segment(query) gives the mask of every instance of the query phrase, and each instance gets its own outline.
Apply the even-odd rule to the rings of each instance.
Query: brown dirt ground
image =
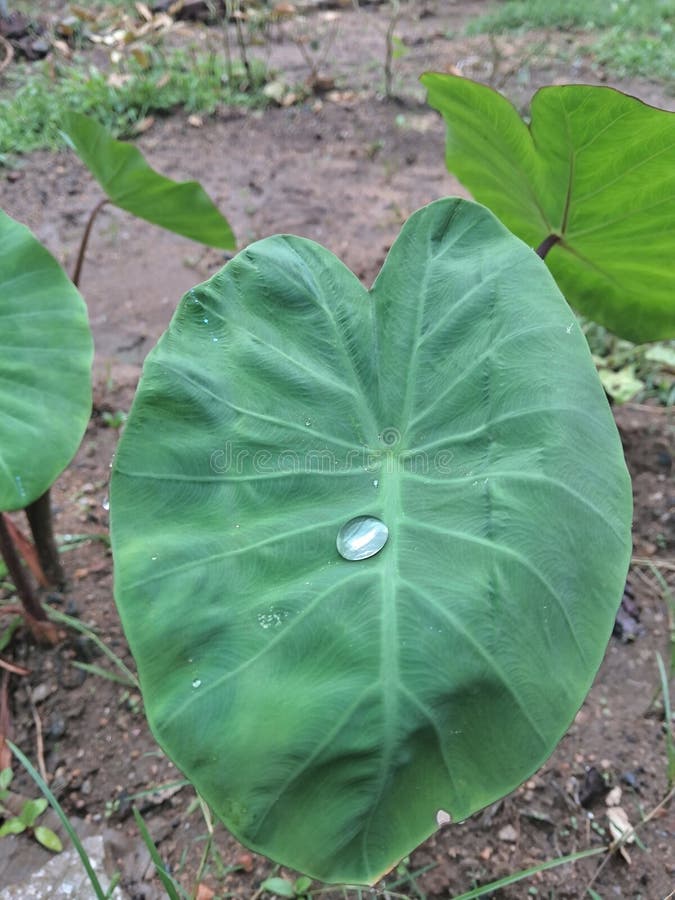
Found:
[[[199,178],[230,219],[241,245],[276,232],[291,232],[319,240],[336,253],[367,283],[371,282],[403,220],[416,208],[442,195],[465,193],[443,167],[443,127],[425,104],[415,78],[425,69],[450,70],[495,83],[523,106],[538,85],[559,81],[608,82],[605,74],[584,52],[585,36],[552,31],[524,39],[446,38],[485,5],[479,2],[407,3],[397,31],[410,51],[395,64],[395,87],[404,99],[384,100],[380,92],[387,14],[377,5],[314,15],[317,28],[340,26],[321,72],[335,79],[337,90],[291,107],[256,113],[225,109],[196,129],[180,114],[159,121],[138,141],[152,164],[169,177]],[[445,828],[414,852],[400,873],[386,880],[411,897],[445,898],[554,857],[609,842],[604,789],[584,798],[594,786],[621,786],[623,807],[634,824],[651,812],[668,793],[662,710],[654,701],[660,683],[654,654],[669,654],[669,616],[652,565],[675,586],[675,554],[672,409],[635,405],[616,410],[635,489],[635,563],[629,578],[639,616],[640,632],[628,643],[613,637],[591,693],[549,762],[513,794],[462,824]],[[70,665],[76,659],[107,665],[86,640],[70,635],[59,647],[44,651],[21,636],[12,647],[15,661],[30,668],[31,676],[11,682],[14,740],[35,760],[40,733],[52,786],[72,820],[110,837],[111,865],[123,871],[122,885],[132,898],[163,896],[142,853],[130,809],[132,795],[176,781],[179,774],[158,750],[146,727],[139,695],[111,681],[79,672]],[[118,432],[105,425],[102,413],[129,409],[142,359],[165,328],[180,294],[222,266],[223,256],[147,225],[117,210],[107,210],[96,227],[81,286],[88,303],[97,348],[95,410],[79,453],[53,490],[58,534],[106,534],[107,481]],[[17,181],[0,180],[0,206],[29,226],[69,268],[87,215],[100,193],[72,154],[37,153],[22,161]],[[631,863],[615,854],[593,885],[600,896],[664,900],[675,887],[675,821],[672,808],[665,807],[640,830],[641,845],[630,847]],[[137,800],[164,859],[188,890],[192,888],[206,830],[190,788],[148,794]],[[72,583],[65,602],[132,666],[112,599],[112,561],[104,542],[78,544],[63,557]],[[202,880],[222,897],[252,898],[273,865],[241,847],[218,825],[216,848]],[[598,857],[541,874],[495,894],[500,897],[579,898],[599,863]],[[309,70],[286,32],[278,30],[261,49],[289,85],[304,80]],[[658,105],[672,108],[673,101],[657,83],[635,81],[615,85]],[[0,887],[25,841],[24,836],[0,842]],[[27,793],[34,790],[19,772],[16,783]],[[210,41],[209,31],[192,26],[199,40]]]

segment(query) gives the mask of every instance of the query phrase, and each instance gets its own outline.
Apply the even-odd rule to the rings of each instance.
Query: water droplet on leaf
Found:
[[[102,508],[106,511],[108,511],[110,507],[109,499],[106,495],[103,500],[101,504]]]
[[[373,516],[358,516],[345,523],[339,530],[336,543],[338,551],[343,558],[351,561],[362,560],[375,555],[383,548],[388,538],[389,532],[388,527],[379,519]]]
[[[200,687],[202,683],[201,679],[194,679],[192,682],[192,687],[196,689]]]

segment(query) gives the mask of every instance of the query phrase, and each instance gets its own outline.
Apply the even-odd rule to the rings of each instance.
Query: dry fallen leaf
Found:
[[[141,68],[145,69],[149,68],[151,61],[150,56],[147,51],[140,47],[135,47],[130,50],[132,56]]]
[[[135,7],[141,17],[147,21],[152,21],[153,15],[148,6],[144,3],[140,2],[136,2]]]
[[[621,787],[617,785],[609,791],[605,799],[606,805],[609,807],[615,807],[620,805],[622,795],[622,791]]]
[[[609,829],[614,842],[623,841],[619,847],[619,851],[626,862],[630,865],[631,859],[625,845],[635,842],[635,837],[634,830],[628,819],[627,815],[622,807],[618,806],[612,806],[607,808],[607,816],[609,824]]]
[[[201,128],[203,125],[203,119],[200,115],[193,114],[187,117],[187,121],[190,126],[196,128]]]
[[[155,118],[152,116],[146,116],[134,125],[133,130],[135,134],[142,134],[148,131],[155,123]]]

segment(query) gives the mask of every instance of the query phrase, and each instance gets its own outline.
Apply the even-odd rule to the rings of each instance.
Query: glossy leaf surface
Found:
[[[63,133],[65,138],[99,183],[112,203],[142,219],[206,245],[224,249],[234,249],[236,245],[230,226],[199,183],[194,181],[178,183],[161,175],[150,167],[139,150],[130,143],[113,139],[106,130],[94,120],[80,113],[70,112],[64,116]]]
[[[167,332],[150,356],[119,448],[110,492],[117,603],[138,665],[148,715],[157,739],[236,836],[254,849],[327,882],[374,882],[450,815],[457,822],[513,788],[547,757],[578,708],[599,665],[623,588],[630,550],[631,493],[616,430],[581,331],[541,260],[482,207],[449,199],[422,209],[406,223],[370,293],[327,249],[305,239],[280,235],[252,244],[212,279],[186,294]],[[356,516],[375,516],[389,527],[388,540],[376,555],[350,562],[339,555],[335,540],[342,525]]]
[[[71,460],[79,445],[91,412],[91,368],[93,345],[84,301],[58,263],[27,228],[0,211],[0,511],[19,509],[41,496]]]
[[[479,202],[486,204],[517,235],[536,248],[551,234],[561,238],[546,254],[546,262],[566,298],[579,312],[626,338],[638,342],[675,337],[675,115],[610,88],[584,85],[549,86],[540,90],[533,96],[529,128],[509,101],[489,87],[457,76],[432,73],[422,76],[430,104],[442,113],[447,125],[446,163]]]

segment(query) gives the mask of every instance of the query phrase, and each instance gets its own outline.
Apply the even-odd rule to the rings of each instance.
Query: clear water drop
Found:
[[[203,321],[204,324],[208,324],[209,320],[206,316],[205,318],[204,316]]]
[[[192,682],[192,687],[195,689],[200,687],[202,683],[201,679],[194,679]]]
[[[344,524],[339,530],[336,542],[337,550],[343,558],[351,561],[362,560],[374,556],[384,547],[389,535],[388,527],[379,519],[373,516],[357,516]]]
[[[306,418],[304,421],[305,426],[307,427],[311,427],[312,425],[312,421],[310,418]]]
[[[156,561],[158,558],[158,556],[156,555],[152,555],[151,558],[152,561]]]
[[[106,495],[102,501],[101,505],[104,511],[109,511],[110,506],[109,499]]]
[[[25,499],[27,495],[20,474],[15,477],[15,482],[20,495],[22,499]]]
[[[212,342],[218,342],[219,339],[216,337],[212,337]]]
[[[374,479],[373,482],[372,481],[374,487],[377,488],[379,485],[379,481],[378,479]]]

